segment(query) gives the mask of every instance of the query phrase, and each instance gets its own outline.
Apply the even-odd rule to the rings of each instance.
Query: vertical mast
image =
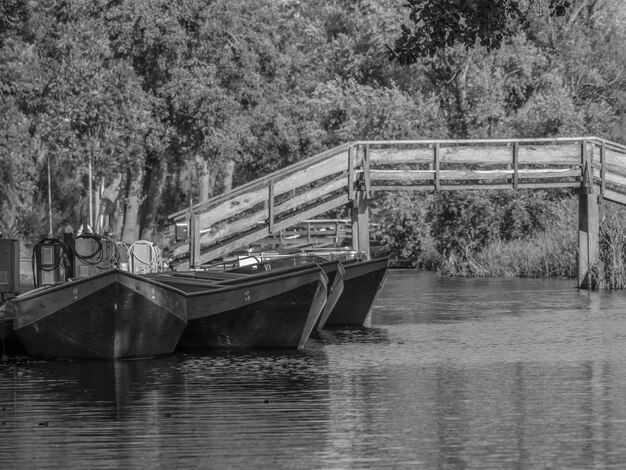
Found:
[[[92,166],[91,157],[90,155],[89,162],[88,170],[89,176],[88,190],[89,192],[89,226],[92,231],[94,226],[93,223],[93,213],[92,190]]]
[[[53,238],[52,218],[52,214],[51,191],[51,174],[50,159],[50,155],[48,151],[47,167],[48,179],[48,205],[49,227],[49,238]]]

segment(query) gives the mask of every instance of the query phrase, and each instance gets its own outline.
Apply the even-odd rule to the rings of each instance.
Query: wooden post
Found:
[[[354,250],[364,252],[368,260],[370,257],[369,232],[369,201],[364,191],[358,191],[353,202],[352,211],[352,246]]]
[[[514,141],[513,146],[513,188],[518,190],[519,180],[519,143]]]
[[[438,191],[440,188],[440,144],[436,142],[434,149],[434,189]]]
[[[355,171],[353,163],[352,151],[352,147],[348,147],[348,192],[349,200],[351,201],[355,200],[355,191],[354,187],[356,178],[355,177]]]
[[[584,289],[589,289],[594,287],[594,283],[590,276],[590,269],[599,259],[599,218],[598,195],[593,192],[588,195],[583,189],[579,197],[579,234],[578,238],[579,242],[578,267],[578,287]]]
[[[269,234],[274,234],[274,181],[270,180],[268,188],[268,226]]]
[[[604,195],[606,191],[606,160],[605,162],[606,154],[606,149],[604,140],[601,144],[600,152],[601,172],[601,194]]]
[[[591,277],[590,268],[599,261],[599,217],[598,196],[594,189],[591,161],[587,148],[587,143],[585,140],[582,145],[582,182],[579,197],[579,234],[578,238],[579,242],[578,267],[578,287],[584,289],[591,289],[595,287],[595,282]]]
[[[189,263],[190,269],[194,269],[196,267],[196,263],[200,261],[200,229],[199,224],[198,215],[192,213],[190,217],[189,228],[190,250],[190,256]]]
[[[365,146],[363,158],[363,170],[365,190],[367,199],[372,197],[370,190],[370,148],[369,144]]]

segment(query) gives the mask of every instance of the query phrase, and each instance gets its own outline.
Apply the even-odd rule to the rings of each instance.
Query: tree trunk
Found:
[[[200,169],[199,186],[199,203],[205,202],[215,194],[215,186],[217,173],[214,168],[210,168],[208,162],[202,158],[197,158],[197,162]]]
[[[166,159],[160,159],[155,156],[150,156],[147,162],[142,194],[146,196],[141,205],[140,218],[140,230],[141,238],[145,240],[152,240],[154,225],[157,218],[158,210],[161,203],[163,191],[165,185],[167,173],[167,163],[162,164]]]
[[[118,196],[114,201],[114,208],[111,220],[111,224],[112,234],[117,240],[121,240],[124,228],[126,204],[126,199],[130,189],[130,175],[128,171],[125,175],[120,174],[120,180]]]
[[[222,192],[227,192],[232,189],[232,185],[235,168],[235,161],[231,159],[226,159],[222,164],[221,168],[222,182],[221,186]]]
[[[110,182],[104,181],[104,186],[102,190],[100,204],[96,206],[97,212],[97,225],[101,231],[106,227],[115,234],[116,225],[115,214],[115,208],[119,207],[120,203],[120,194],[122,191],[122,173],[116,173]],[[113,212],[111,212],[110,202],[113,204]]]
[[[469,133],[468,118],[468,112],[469,108],[467,96],[467,75],[469,68],[469,59],[467,59],[458,72],[455,77],[454,84],[455,93],[458,115],[458,119],[460,134],[458,137],[463,138],[467,138]]]
[[[124,214],[124,223],[121,235],[121,240],[127,244],[131,244],[139,239],[140,231],[139,217],[142,193],[144,170],[143,166],[140,166],[137,172],[128,171],[128,175],[129,181]]]

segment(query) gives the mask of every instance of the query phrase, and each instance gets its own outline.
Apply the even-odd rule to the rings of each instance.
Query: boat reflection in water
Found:
[[[56,361],[22,363],[14,367],[0,366],[0,401],[2,412],[0,419],[0,468],[7,468],[182,468],[229,468],[234,458],[243,465],[256,455],[275,455],[277,451],[299,453],[293,446],[295,433],[305,432],[325,448],[329,443],[329,377],[319,368],[328,362],[324,352],[291,350],[273,351],[244,351],[220,350],[207,355],[188,353],[142,361]]]

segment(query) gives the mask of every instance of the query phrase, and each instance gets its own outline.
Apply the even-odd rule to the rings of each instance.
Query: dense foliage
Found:
[[[389,58],[407,64],[417,62],[420,57],[433,56],[440,50],[460,44],[467,48],[474,47],[479,44],[489,51],[500,47],[504,39],[513,36],[518,27],[527,22],[528,11],[532,8],[540,8],[546,4],[529,0],[525,11],[520,0],[407,0],[405,5],[409,10],[409,17],[414,26],[413,30],[403,23],[401,27],[402,32],[392,48],[388,48]],[[564,16],[573,4],[568,0],[551,0],[547,6],[550,16]]]
[[[115,235],[127,241],[150,237],[169,213],[350,139],[531,137],[597,135],[621,142],[626,128],[625,7],[621,0],[583,0],[467,1],[445,0],[459,10],[443,16],[431,0],[392,3],[379,0],[188,0],[177,2],[162,0],[9,0],[0,2],[0,229],[1,233],[31,240],[46,232],[47,162],[51,161],[54,227],[77,226],[87,211],[87,167],[91,161],[97,192],[114,203],[109,223]],[[432,195],[379,195],[372,219],[387,230],[379,236],[389,251],[421,265],[436,263],[459,273],[494,247],[539,237],[567,221],[554,215],[540,195],[500,193],[467,193]],[[401,25],[419,17],[425,27],[440,35],[421,43],[422,51],[403,61],[388,61],[387,50],[404,35]],[[474,21],[487,10],[500,18],[497,22]],[[462,27],[461,31],[440,30],[437,20]],[[567,193],[553,196],[567,205]],[[510,27],[520,11],[524,20]]]

